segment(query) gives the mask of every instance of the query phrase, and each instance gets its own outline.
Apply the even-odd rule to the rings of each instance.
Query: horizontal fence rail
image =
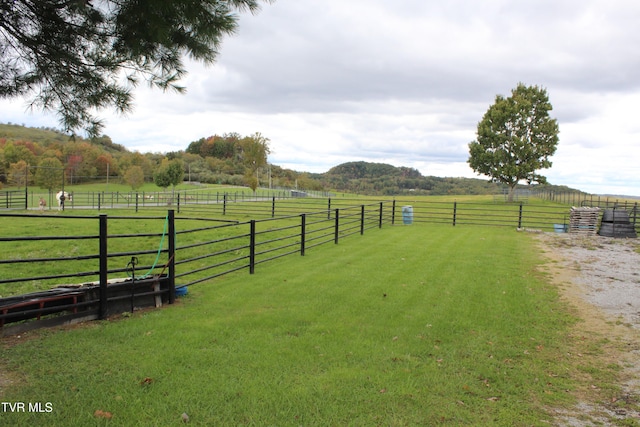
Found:
[[[4,231],[11,229],[9,225],[19,219],[22,234],[0,236],[0,334],[29,328],[25,322],[46,318],[46,322],[106,317],[124,309],[175,302],[176,289],[198,284],[239,270],[246,270],[253,275],[257,265],[295,254],[304,255],[310,248],[327,243],[338,243],[340,239],[355,234],[364,234],[366,229],[380,228],[392,218],[392,202],[378,202],[370,204],[307,212],[272,218],[240,220],[175,215],[175,210],[169,210],[165,217],[84,216],[58,215],[0,214],[0,225]],[[42,230],[42,226],[35,226],[38,221],[47,221],[45,228],[50,234],[32,234],[28,230]],[[79,229],[95,231],[86,233],[72,232]]]
[[[258,188],[255,192],[246,187],[227,187],[223,189],[202,188],[197,183],[193,183],[192,189],[146,191],[76,191],[72,185],[64,190],[72,197],[65,201],[64,209],[136,209],[153,209],[157,210],[176,209],[179,213],[181,208],[190,205],[229,205],[231,214],[234,209],[230,204],[243,204],[247,202],[261,202],[266,205],[274,200],[289,200],[292,206],[299,201],[322,204],[328,200],[338,203],[341,198],[334,194],[322,191],[312,191],[292,189],[279,189]],[[562,205],[575,206],[595,206],[603,208],[612,208],[616,206],[628,208],[636,202],[617,196],[607,196],[588,194],[575,191],[555,191],[538,189],[517,190],[513,202],[528,203],[534,199],[545,200]],[[58,189],[49,192],[29,187],[22,190],[0,190],[0,209],[32,209],[55,210],[59,208],[58,203],[55,197]],[[507,193],[493,195],[494,202],[508,202]],[[47,205],[41,206],[40,199]],[[286,214],[276,214],[282,216]]]
[[[127,231],[131,217],[113,217],[108,220],[106,215],[95,216],[0,214],[0,224],[4,232],[0,240],[0,329],[8,324],[46,317],[46,324],[83,319],[103,318],[122,311],[124,307],[156,305],[164,301],[172,302],[175,297],[175,292],[171,278],[164,274],[147,275],[142,272],[154,270],[163,253],[167,257],[168,251],[160,243],[168,233],[164,232],[108,232],[108,223],[118,230]],[[168,217],[136,217],[135,221],[155,222],[151,228],[161,231],[169,221]],[[19,322],[14,329],[21,330],[25,325]],[[7,235],[9,230],[13,231],[12,235]],[[40,234],[33,234],[36,229]]]
[[[568,226],[570,219],[571,208],[565,205],[555,204],[511,203],[501,203],[451,202],[439,202],[427,200],[416,200],[414,201],[405,201],[393,209],[394,214],[393,223],[400,221],[407,223],[407,216],[404,211],[410,208],[411,216],[411,223],[426,223],[449,224],[453,226],[462,226],[466,225],[512,227],[519,229],[537,229],[543,231],[555,231],[557,225]],[[629,204],[605,205],[600,210],[611,209],[625,209],[629,214],[631,222],[636,228],[640,227],[638,207],[637,203]]]
[[[240,221],[186,217],[180,217],[176,220],[179,225],[176,239],[179,258],[176,264],[179,271],[176,276],[178,286],[188,286],[209,280],[239,270],[247,270],[253,274],[257,265],[295,254],[305,255],[307,250],[326,243],[338,243],[340,239],[356,233],[362,234],[368,229],[382,227],[384,223],[390,224],[392,202],[377,202],[372,204],[290,214],[292,215]],[[255,202],[251,202],[250,212],[255,215],[260,212],[269,217],[266,207],[256,207]],[[208,225],[189,228],[188,223],[192,224],[197,221]],[[198,241],[192,242],[194,235],[198,236]],[[245,209],[240,215],[248,214]]]
[[[599,207],[605,209],[617,207],[623,207],[630,210],[637,203],[638,197],[631,197],[603,195],[589,194],[572,191],[559,191],[537,190],[533,190],[529,192],[530,196],[541,200],[545,200],[560,204],[576,206]]]
[[[61,211],[55,215],[0,213],[0,316],[0,334],[11,324],[18,326],[32,319],[64,320],[87,317],[100,318],[139,307],[173,303],[179,290],[240,270],[254,274],[260,265],[292,255],[304,256],[312,249],[321,245],[337,244],[344,238],[388,225],[404,226],[426,224],[440,224],[453,227],[468,226],[492,226],[549,231],[566,230],[570,217],[570,207],[560,204],[448,201],[435,201],[431,199],[369,201],[341,198],[314,198],[278,199],[274,196],[241,201],[231,201],[227,194],[218,203],[181,205],[181,210],[171,209],[158,216],[109,216],[102,214],[95,216],[69,215]],[[636,204],[625,209],[636,229],[638,208]]]
[[[27,190],[12,190],[8,191],[4,190],[0,190],[0,210],[4,209],[8,210],[21,209],[27,209],[28,205],[27,196]]]
[[[186,189],[175,190],[114,192],[104,191],[76,191],[73,187],[64,189],[69,196],[62,207],[56,198],[57,191],[40,191],[29,188],[24,190],[6,191],[0,190],[0,210],[5,209],[62,210],[87,209],[97,210],[108,209],[162,209],[173,208],[186,205],[206,205],[226,203],[242,203],[250,201],[266,201],[274,199],[293,199],[300,200],[317,198],[324,199],[332,197],[331,193],[315,191],[304,191],[284,189],[259,189],[254,192],[246,188],[240,187],[236,190]]]

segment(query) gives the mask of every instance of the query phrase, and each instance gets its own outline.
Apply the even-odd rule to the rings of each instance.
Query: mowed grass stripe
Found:
[[[112,413],[111,425],[175,425],[185,411],[193,425],[538,425],[548,420],[543,406],[567,403],[572,385],[562,340],[570,323],[553,290],[534,272],[539,261],[529,236],[498,228],[434,226],[395,226],[372,231],[311,250],[303,257],[293,256],[257,266],[255,276],[240,272],[189,289],[189,295],[173,307],[137,314],[123,321],[97,322],[75,330],[39,333],[39,337],[3,351],[9,369],[24,372],[24,381],[6,392],[5,401],[52,401],[55,412],[48,414],[2,414],[12,424],[92,425],[103,421],[94,416],[96,409]]]

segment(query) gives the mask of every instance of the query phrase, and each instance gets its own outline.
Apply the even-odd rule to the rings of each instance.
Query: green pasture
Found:
[[[210,184],[192,184],[187,182],[165,189],[159,187],[153,183],[146,183],[135,191],[128,185],[115,181],[110,183],[104,182],[65,185],[64,191],[78,196],[76,202],[84,206],[87,202],[88,194],[133,194],[138,193],[142,196],[144,194],[156,194],[161,193],[170,194],[175,191],[186,193],[196,192],[216,194],[228,194],[237,197],[266,197],[277,191],[259,187],[255,193],[248,187]],[[35,186],[29,186],[27,202],[30,209],[38,209],[40,196],[48,203],[47,210],[57,209],[57,203],[54,199],[55,194],[62,189],[58,188],[51,191]],[[2,188],[3,191],[24,191],[24,187],[7,186]],[[341,193],[341,198],[345,196]],[[106,200],[110,200],[109,196]]]
[[[48,402],[51,412],[0,413],[1,425],[116,426],[168,426],[182,424],[182,413],[188,415],[191,426],[313,426],[342,425],[363,426],[470,425],[515,426],[550,425],[549,408],[568,407],[574,401],[573,392],[588,382],[604,388],[613,383],[615,368],[572,358],[576,342],[596,348],[594,336],[578,340],[570,333],[575,320],[539,268],[542,260],[529,234],[496,227],[458,227],[431,225],[396,225],[318,247],[304,256],[291,256],[257,267],[254,276],[242,271],[191,287],[188,294],[174,305],[71,328],[33,332],[1,343],[0,371],[11,383],[0,392],[2,402]]]
[[[156,264],[157,274],[167,262],[166,254],[157,255],[157,250],[168,248],[168,239],[159,236],[166,231],[166,211],[177,206],[157,206],[140,209],[137,213],[131,209],[69,209],[63,212],[55,210],[43,212],[36,217],[0,217],[1,237],[62,236],[94,236],[94,239],[0,241],[0,260],[36,260],[48,258],[69,257],[69,261],[52,261],[0,264],[0,278],[28,278],[75,272],[97,272],[91,276],[28,281],[0,284],[0,296],[8,296],[43,290],[59,285],[74,285],[98,280],[98,259],[86,255],[98,255],[99,214],[106,214],[108,219],[108,252],[112,254],[128,252],[134,250],[151,252],[138,256],[141,267]],[[178,248],[196,243],[249,234],[249,224],[191,233],[185,231],[200,227],[212,227],[224,223],[188,221],[187,218],[208,218],[213,220],[246,222],[253,218],[262,219],[271,218],[272,201],[230,203],[224,216],[222,204],[184,205],[176,215],[176,243]],[[266,251],[283,243],[277,239],[299,233],[301,219],[295,215],[305,212],[316,212],[309,220],[308,232],[318,229],[332,228],[332,221],[316,223],[329,215],[317,214],[328,207],[326,199],[304,198],[306,199],[277,201],[278,212],[291,217],[257,223],[259,251]],[[508,216],[509,230],[514,230],[518,216],[518,204],[506,203],[494,203],[487,197],[477,196],[464,199],[458,210],[458,218],[465,218],[472,214],[484,220],[489,216],[495,216],[499,225]],[[435,221],[423,213],[443,206],[452,211],[455,198],[443,196],[396,200],[396,224],[402,223],[401,205],[409,203],[414,205],[416,221]],[[554,223],[563,221],[563,214],[546,201],[536,200],[526,206],[526,212],[534,211],[538,221],[550,227]],[[240,239],[205,247],[197,247],[183,251],[179,249],[178,261],[217,251],[248,245],[249,240],[248,236],[244,240]],[[347,215],[356,215],[348,220],[357,222],[360,210],[358,204],[373,204],[367,209],[377,210],[376,204],[380,199],[364,198],[360,199],[338,199],[332,201],[331,208],[354,208],[344,210],[341,216],[344,220]],[[131,256],[109,258],[109,269],[125,268]],[[179,274],[187,269],[195,270],[211,264],[211,259],[177,268]],[[385,201],[385,227],[389,226],[391,202]],[[248,249],[230,252],[231,258],[248,254]],[[278,228],[288,228],[280,233],[263,233]],[[119,237],[132,234],[157,234],[138,237]],[[294,244],[300,237],[291,237],[288,242]],[[260,240],[274,241],[265,246]],[[201,277],[208,277],[204,271]],[[322,232],[331,234],[332,230]]]
[[[69,261],[55,261],[29,262],[18,264],[0,264],[0,278],[23,278],[82,272],[98,271],[99,259],[84,259],[89,255],[98,255],[99,216],[97,211],[82,211],[64,212],[74,215],[74,218],[58,218],[59,213],[44,214],[40,217],[0,217],[0,227],[3,237],[24,237],[71,236],[80,238],[72,240],[26,240],[17,242],[7,241],[0,242],[0,260],[35,260],[49,258],[68,257]],[[166,248],[167,244],[160,236],[144,236],[133,238],[120,238],[119,235],[152,233],[162,235],[167,212],[157,215],[156,219],[149,217],[135,219],[115,219],[118,213],[131,216],[131,212],[116,211],[109,213],[108,231],[114,237],[109,239],[109,253],[117,253],[129,251],[134,248],[140,250],[156,251],[161,247]],[[18,295],[24,293],[49,289],[55,285],[70,284],[79,284],[97,280],[97,273],[92,276],[46,280],[34,280],[0,285],[0,296]],[[110,258],[110,265],[114,268],[125,268],[130,257]],[[140,256],[141,265],[150,265],[154,263],[157,253]],[[93,239],[83,239],[87,236],[93,236]]]
[[[4,237],[49,236],[97,236],[99,231],[98,214],[106,214],[108,219],[109,247],[109,253],[125,252],[134,249],[152,251],[168,247],[168,241],[157,236],[122,238],[116,236],[131,234],[159,234],[165,231],[165,219],[168,209],[176,210],[176,206],[154,206],[141,209],[137,212],[131,209],[68,209],[64,213],[56,210],[46,211],[33,218],[0,217],[0,228]],[[0,277],[29,277],[68,273],[70,269],[80,272],[98,270],[98,259],[85,259],[82,256],[98,254],[97,239],[63,240],[0,242],[0,260],[30,260],[51,257],[78,257],[69,261],[14,264],[0,264]],[[249,233],[248,225],[220,230],[181,234],[186,230],[202,226],[195,222],[181,221],[180,218],[206,218],[245,222],[253,218],[263,219],[271,217],[272,201],[230,203],[224,216],[222,204],[184,205],[176,213],[178,220],[176,226],[178,247],[198,242]],[[462,198],[458,213],[460,219],[472,214],[484,220],[488,217],[509,218],[509,224],[517,224],[519,204],[509,203],[495,203],[485,196]],[[414,205],[416,220],[431,221],[423,212],[444,207],[451,212],[456,198],[443,196],[414,199],[397,199],[396,204],[396,223],[402,223],[401,205],[409,203]],[[97,274],[92,277],[82,277],[71,283],[69,278],[43,281],[35,280],[9,284],[0,284],[0,297],[47,289],[55,285],[84,283],[97,280]],[[326,199],[305,198],[297,200],[285,200],[277,202],[279,214],[292,215],[304,212],[319,212],[328,207]],[[553,223],[563,222],[563,215],[556,205],[537,199],[526,205],[525,216],[531,211],[535,212],[537,222],[551,227]],[[258,234],[270,229],[289,226],[297,229],[290,229],[280,234],[296,233],[301,219],[294,217],[258,224],[257,228]],[[337,199],[332,201],[331,208],[356,207],[360,204],[377,203],[380,199],[373,198],[351,199]],[[129,260],[128,256],[109,260],[110,268],[124,268]],[[139,257],[141,265],[151,265],[156,262],[157,254],[151,253]],[[200,247],[179,254],[182,259],[199,256]],[[385,209],[386,221],[388,226],[391,204],[387,200]],[[342,215],[358,214],[359,208],[344,211]],[[242,245],[238,240],[227,244],[225,248]],[[158,258],[157,263],[160,269],[166,262],[166,258]],[[276,239],[279,235],[270,234],[263,239]],[[321,220],[321,216],[310,217],[310,222]],[[200,268],[202,264],[188,266],[193,269]],[[327,227],[327,223],[314,226],[316,228]],[[259,250],[268,250],[270,246],[263,246]],[[65,214],[79,218],[64,218]]]

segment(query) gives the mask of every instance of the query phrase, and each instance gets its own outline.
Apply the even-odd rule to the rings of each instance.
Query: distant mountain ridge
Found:
[[[331,188],[342,191],[364,194],[371,194],[394,195],[406,193],[429,195],[448,195],[465,194],[476,195],[503,194],[508,190],[507,186],[484,179],[474,178],[423,176],[417,169],[406,167],[397,167],[389,164],[363,161],[352,161],[335,166],[325,173],[311,176],[322,181],[325,188]],[[563,186],[547,185],[543,188],[553,191],[572,192],[579,191]],[[528,185],[520,185],[520,189],[530,189]]]
[[[408,178],[421,178],[422,176],[417,169],[405,167],[397,167],[389,164],[360,161],[354,161],[341,164],[330,169],[325,175],[342,176],[352,179],[375,178],[380,178],[386,176],[396,176]]]
[[[0,124],[0,182],[10,182],[11,164],[21,159],[31,166],[36,166],[41,159],[50,156],[57,156],[63,164],[71,159],[78,162],[74,175],[77,182],[85,182],[95,179],[104,179],[107,174],[112,178],[123,177],[130,165],[140,165],[144,170],[144,176],[149,179],[165,157],[172,159],[182,159],[187,166],[190,180],[206,183],[245,185],[245,171],[232,155],[221,158],[211,153],[195,149],[198,144],[203,144],[207,138],[192,142],[183,150],[162,154],[132,152],[122,145],[115,143],[106,135],[90,140],[70,136],[52,128],[31,128],[13,124]],[[399,167],[384,163],[361,161],[350,161],[333,167],[325,173],[310,173],[284,169],[276,165],[270,165],[270,180],[274,186],[311,190],[338,191],[370,195],[397,195],[407,193],[429,195],[466,194],[502,194],[507,188],[503,185],[491,182],[487,179],[423,176],[417,169],[403,166]],[[549,185],[544,188],[556,191],[578,191],[567,188]],[[214,147],[223,148],[226,138],[216,138]]]

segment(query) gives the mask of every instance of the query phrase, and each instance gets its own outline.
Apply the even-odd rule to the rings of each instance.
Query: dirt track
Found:
[[[538,233],[538,238],[542,249],[549,259],[549,270],[552,274],[552,280],[580,319],[575,334],[581,334],[585,336],[606,338],[612,345],[602,346],[599,357],[608,362],[618,364],[621,368],[619,385],[622,390],[614,396],[606,396],[598,390],[598,384],[590,385],[591,389],[579,394],[580,403],[570,410],[557,411],[557,426],[566,426],[640,425],[640,241],[636,239],[622,239],[561,233]]]

